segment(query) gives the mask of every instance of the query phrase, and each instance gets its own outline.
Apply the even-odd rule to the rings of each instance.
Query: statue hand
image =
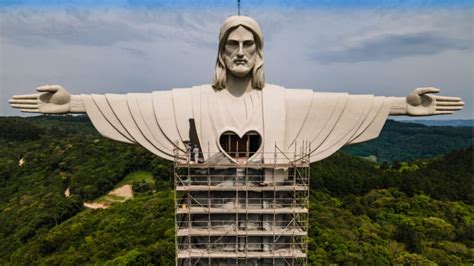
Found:
[[[14,95],[9,101],[11,107],[15,108],[19,108],[22,112],[43,113],[55,113],[57,114],[70,112],[70,108],[71,96],[69,92],[59,85],[47,85],[36,88],[39,93],[35,94],[19,95]]]
[[[431,87],[416,88],[410,95],[406,97],[407,107],[406,111],[408,115],[415,116],[440,115],[451,114],[455,111],[462,110],[464,104],[459,97],[436,96],[429,93],[437,93],[441,90]]]

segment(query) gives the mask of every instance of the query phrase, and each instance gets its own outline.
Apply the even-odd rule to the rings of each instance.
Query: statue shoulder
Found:
[[[215,90],[211,84],[202,84],[204,85],[199,85],[193,86],[189,89],[193,90],[210,91],[215,91]]]
[[[155,97],[187,97],[193,95],[200,95],[204,93],[210,92],[214,92],[212,85],[208,84],[204,84],[206,85],[191,86],[193,87],[183,88],[174,88],[166,90],[153,90],[151,94]]]
[[[161,89],[155,90],[153,90],[152,93],[161,92],[190,92],[194,90],[201,90],[212,91],[214,90],[211,84],[206,84],[202,85],[198,85],[190,87],[179,88],[175,88],[164,90],[159,90]]]
[[[282,86],[273,84],[265,84],[265,87],[263,88],[264,92],[268,92],[271,91],[276,93],[277,92],[283,93],[287,96],[291,96],[289,97],[296,96],[300,96],[298,95],[304,96],[302,95],[306,96],[309,94],[314,92],[314,91],[310,89],[292,88],[286,88]]]
[[[311,89],[295,88],[286,88],[282,86],[273,84],[270,84],[266,83],[264,88],[263,89],[263,90],[272,91],[279,91],[283,92],[287,95],[297,95],[303,93],[305,94],[315,92],[315,91]]]
[[[273,84],[265,83],[265,85],[262,89],[263,91],[268,90],[287,90],[282,86]]]

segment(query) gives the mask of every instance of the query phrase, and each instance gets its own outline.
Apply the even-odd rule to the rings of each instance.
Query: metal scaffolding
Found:
[[[190,151],[175,151],[174,177],[175,191],[175,217],[176,265],[307,265],[308,210],[309,204],[309,154],[310,148],[308,144],[297,152],[281,152],[276,146],[273,154],[259,153],[255,158],[224,154],[220,152],[199,153],[200,160],[193,160]],[[229,158],[213,160],[219,156]]]

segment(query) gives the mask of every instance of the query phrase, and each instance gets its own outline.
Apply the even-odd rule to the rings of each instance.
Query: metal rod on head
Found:
[[[240,12],[241,9],[240,0],[237,0],[238,8],[238,14],[240,17],[241,14],[241,10]]]

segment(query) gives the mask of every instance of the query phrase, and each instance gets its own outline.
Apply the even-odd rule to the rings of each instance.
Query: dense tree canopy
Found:
[[[140,147],[113,142],[99,136],[85,117],[54,117],[43,116],[32,118],[0,118],[0,265],[28,265],[32,264],[55,265],[99,264],[114,265],[174,265],[174,235],[173,196],[170,179],[172,165],[158,159]],[[472,128],[466,133],[465,128],[415,126],[392,122],[385,127],[380,141],[352,147],[345,150],[361,156],[374,155],[387,161],[380,164],[339,152],[328,159],[311,165],[310,229],[308,257],[311,264],[435,264],[473,264],[474,240],[472,174]],[[131,179],[136,196],[132,199],[103,210],[91,210],[83,207],[83,202],[101,197],[122,182],[125,176],[145,171],[154,177],[152,182]],[[410,160],[404,159],[398,146],[383,137],[405,137],[407,143],[422,142],[420,135],[437,138],[437,142],[411,154]],[[65,197],[65,190],[69,188],[71,196]],[[430,159],[415,159],[437,156]]]
[[[472,127],[433,126],[429,126],[411,123],[404,123],[388,120],[383,129],[379,137],[371,141],[347,147],[343,150],[353,155],[366,157],[371,156],[380,163],[386,161],[390,163],[396,161],[410,161],[420,159],[430,158],[446,154],[451,151],[462,149],[474,145]]]

